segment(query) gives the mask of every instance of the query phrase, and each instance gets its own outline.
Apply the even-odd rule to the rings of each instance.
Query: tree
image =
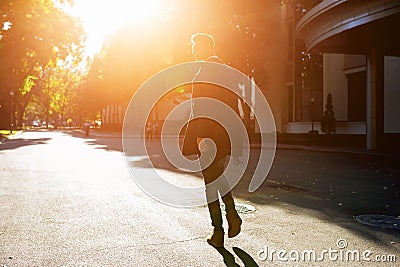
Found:
[[[86,119],[94,118],[106,104],[108,98],[104,96],[105,90],[104,91],[103,72],[102,70],[103,66],[103,57],[97,54],[89,64],[88,68],[89,68],[87,75],[84,80],[82,85],[81,100],[82,111],[85,115]]]
[[[217,54],[228,64],[240,70],[251,78],[254,78],[259,87],[265,90],[268,85],[269,76],[274,68],[275,61],[270,60],[271,53],[267,47],[272,43],[279,43],[280,33],[279,28],[270,26],[280,23],[280,0],[265,1],[261,0],[252,1],[250,5],[248,1],[214,1],[210,0],[198,1],[175,0],[166,8],[167,12],[155,18],[148,24],[144,25],[138,24],[126,25],[109,38],[109,44],[105,46],[102,56],[94,60],[84,90],[91,97],[84,97],[91,100],[96,96],[97,101],[104,103],[127,103],[135,91],[147,78],[166,67],[172,65],[193,60],[190,45],[190,35],[196,32],[206,32],[211,34],[215,37],[217,44]],[[245,111],[246,117],[250,118],[250,111],[248,107]]]
[[[325,107],[325,111],[323,112],[323,116],[321,122],[321,130],[325,133],[329,134],[334,133],[336,132],[335,123],[336,121],[333,109],[333,106],[332,95],[328,93],[327,100]]]
[[[103,51],[93,59],[86,81],[83,87],[83,96],[87,115],[93,117],[100,113],[102,109],[108,105],[117,105],[124,106],[144,81],[169,65],[168,60],[165,56],[167,53],[160,52],[167,49],[166,44],[169,39],[166,25],[162,25],[161,21],[155,21],[151,24],[145,25],[135,25],[133,24],[125,25],[116,32],[109,41]],[[104,126],[107,126],[104,121]]]
[[[41,75],[44,67],[51,60],[55,61],[57,57],[65,58],[77,47],[81,46],[84,36],[81,25],[77,20],[66,14],[60,9],[56,7],[53,1],[49,0],[10,0],[0,2],[0,22],[4,25],[0,34],[0,123],[0,127],[6,127],[11,123],[16,123],[21,124],[25,108],[31,100],[32,95],[31,91],[39,87],[35,85]],[[12,100],[8,96],[12,91]],[[14,122],[10,122],[9,118],[13,118]]]

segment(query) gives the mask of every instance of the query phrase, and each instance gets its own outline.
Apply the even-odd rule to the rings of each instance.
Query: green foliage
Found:
[[[40,78],[40,90],[36,96],[36,105],[42,106],[35,109],[40,111],[39,117],[46,118],[47,121],[52,120],[56,122],[65,122],[67,117],[79,115],[80,95],[80,87],[85,75],[82,71],[77,61],[73,59],[73,55],[70,55],[70,57],[66,59],[56,59],[56,61],[50,60],[43,69]]]
[[[38,78],[34,76],[30,75],[28,75],[25,79],[22,87],[21,87],[19,91],[22,94],[20,95],[25,95],[31,91],[32,89],[36,84],[36,82],[35,82]]]
[[[60,58],[66,58],[73,54],[76,59],[75,55],[80,53],[84,36],[80,22],[66,14],[60,9],[55,6],[53,0],[9,0],[0,2],[0,22],[3,26],[6,23],[11,26],[1,31],[0,46],[0,106],[6,107],[0,110],[0,118],[11,117],[6,112],[14,111],[15,118],[21,123],[25,109],[32,99],[36,91],[40,91],[43,84],[41,80],[46,73],[45,69],[49,62],[53,62]],[[9,91],[18,92],[11,103],[7,96]],[[59,86],[55,83],[51,83],[47,86]],[[7,108],[10,105],[15,105],[15,109]],[[36,97],[41,94],[36,93]]]
[[[207,32],[213,35],[217,42],[217,54],[227,63],[253,77],[262,89],[268,85],[269,74],[277,62],[271,58],[270,44],[279,42],[280,35],[279,28],[273,26],[280,22],[280,0],[228,1],[189,1],[183,0],[165,1],[165,14],[161,14],[145,25],[138,23],[126,25],[110,37],[102,53],[92,60],[84,85],[82,81],[84,74],[81,70],[79,64],[82,60],[82,46],[85,36],[80,23],[57,7],[52,0],[8,0],[0,2],[0,24],[7,23],[10,27],[0,31],[0,105],[7,108],[0,109],[0,114],[6,110],[13,110],[6,107],[9,101],[9,90],[17,92],[12,102],[18,105],[14,110],[22,120],[22,114],[56,119],[78,116],[82,113],[95,115],[107,104],[115,104],[126,103],[141,84],[152,75],[168,66],[193,60],[189,42],[191,34],[198,32]],[[56,3],[72,3],[72,0],[57,0]]]

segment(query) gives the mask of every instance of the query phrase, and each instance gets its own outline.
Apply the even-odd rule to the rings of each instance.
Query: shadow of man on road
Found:
[[[233,254],[228,251],[228,250],[223,247],[213,247],[223,256],[223,260],[226,266],[229,267],[240,267],[240,265],[239,265],[235,262],[235,258]]]
[[[245,267],[258,267],[258,265],[250,255],[243,250],[237,247],[233,247],[233,250],[235,254],[239,257],[244,264]],[[239,267],[240,265],[235,262],[235,256],[225,248],[224,247],[220,248],[214,247],[222,256],[223,257],[223,261],[227,267]]]
[[[259,266],[251,256],[243,250],[237,247],[233,247],[233,250],[235,254],[239,257],[246,267],[257,267]]]

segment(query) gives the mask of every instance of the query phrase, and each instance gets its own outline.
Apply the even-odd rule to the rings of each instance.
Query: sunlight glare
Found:
[[[86,54],[91,57],[100,51],[107,36],[111,35],[121,26],[128,23],[146,24],[151,23],[154,18],[160,14],[160,5],[162,0],[80,0],[76,0],[74,5],[70,8],[69,13],[80,18],[81,18],[84,29],[88,35],[88,38],[86,44]]]

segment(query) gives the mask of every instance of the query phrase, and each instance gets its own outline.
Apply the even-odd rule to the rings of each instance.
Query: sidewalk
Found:
[[[0,144],[4,143],[5,142],[10,139],[13,139],[17,137],[24,132],[22,131],[24,130],[16,130],[12,132],[16,132],[12,134],[11,134],[8,136],[6,136],[0,135]]]
[[[277,149],[280,150],[305,150],[319,152],[345,153],[356,154],[362,154],[378,156],[385,156],[390,157],[394,156],[396,157],[400,157],[400,153],[396,154],[380,152],[371,151],[366,149],[361,148],[347,147],[334,147],[322,146],[302,145],[284,144],[278,143],[277,145]],[[251,147],[257,147],[257,145],[253,146]]]

